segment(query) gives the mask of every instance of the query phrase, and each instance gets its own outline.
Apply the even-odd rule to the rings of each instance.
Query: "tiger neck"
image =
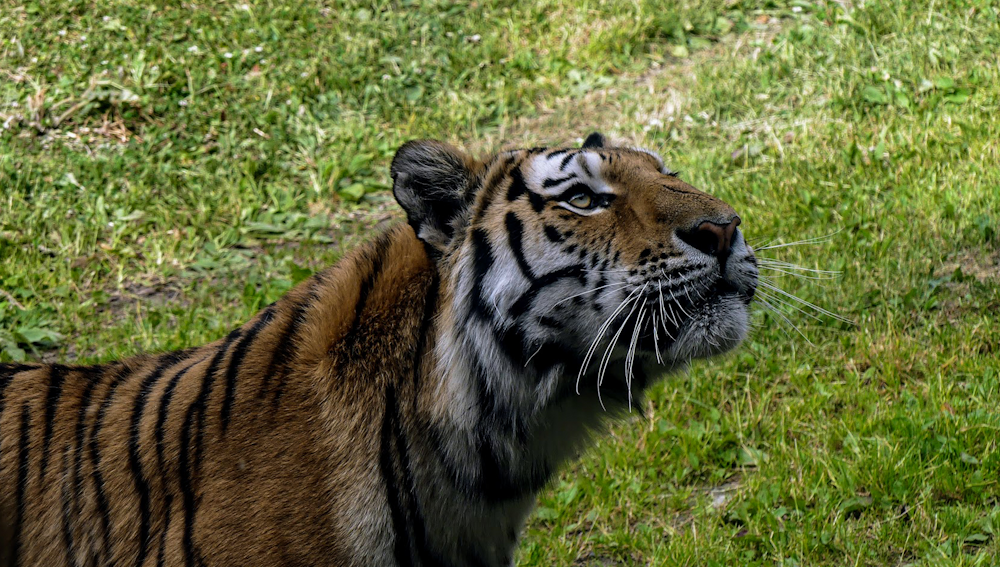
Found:
[[[577,454],[610,414],[604,411],[595,396],[577,394],[565,369],[572,359],[572,354],[550,352],[530,354],[510,351],[503,343],[503,337],[491,332],[488,325],[469,319],[464,297],[456,297],[442,289],[441,308],[435,327],[433,367],[427,369],[437,380],[432,398],[430,422],[438,431],[439,442],[446,445],[444,453],[457,458],[449,473],[465,491],[478,494],[493,503],[530,499],[546,484],[563,462]]]

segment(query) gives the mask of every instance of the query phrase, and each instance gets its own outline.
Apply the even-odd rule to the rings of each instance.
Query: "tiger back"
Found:
[[[391,229],[300,285],[227,336],[201,347],[90,366],[21,364],[0,366],[0,566],[192,566],[239,565],[426,566],[511,566],[521,530],[537,494],[565,461],[577,454],[611,417],[634,405],[655,379],[687,363],[730,350],[744,338],[758,270],[732,207],[680,181],[653,151],[610,145],[596,133],[580,148],[516,150],[477,160],[439,141],[409,142],[398,151],[392,166],[394,193],[409,221]]]

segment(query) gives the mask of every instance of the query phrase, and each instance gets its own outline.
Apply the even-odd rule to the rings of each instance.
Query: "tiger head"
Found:
[[[738,227],[742,221],[730,205],[681,181],[655,152],[639,148],[610,145],[602,135],[594,133],[578,148],[507,150],[480,162],[439,141],[415,141],[402,146],[392,164],[394,193],[449,288],[452,324],[464,333],[459,346],[511,371],[582,378],[595,373],[596,380],[633,384],[633,378],[657,367],[667,370],[732,349],[744,339],[748,330],[748,306],[754,295],[758,275],[755,257]]]

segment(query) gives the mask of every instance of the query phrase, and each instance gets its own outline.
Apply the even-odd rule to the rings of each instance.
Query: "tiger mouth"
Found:
[[[716,282],[711,291],[718,297],[736,296],[743,300],[745,304],[749,304],[754,298],[756,290],[756,281],[751,282],[743,289],[739,288],[733,281],[723,279]]]

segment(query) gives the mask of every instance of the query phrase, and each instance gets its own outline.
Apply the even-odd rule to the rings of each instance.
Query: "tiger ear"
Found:
[[[606,139],[604,135],[598,132],[593,132],[583,141],[582,149],[599,148],[604,148],[606,144]]]
[[[431,248],[440,252],[446,249],[455,233],[467,222],[467,212],[472,195],[472,188],[479,166],[478,162],[450,145],[432,140],[418,140],[406,143],[396,153],[390,169],[393,182],[393,192],[396,199],[405,211],[409,222],[417,236]]]

